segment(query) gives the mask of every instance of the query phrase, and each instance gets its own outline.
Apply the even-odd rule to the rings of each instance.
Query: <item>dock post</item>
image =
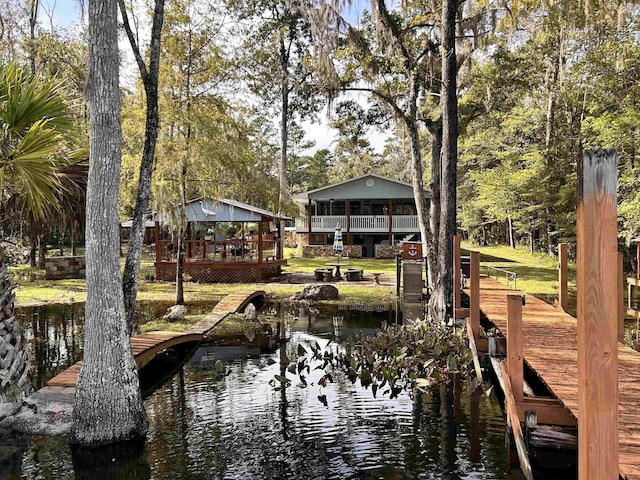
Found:
[[[472,251],[470,254],[470,277],[471,282],[470,289],[470,321],[474,337],[478,338],[480,334],[480,287],[479,283],[480,273],[480,254],[476,251]]]
[[[567,258],[567,243],[560,243],[558,246],[559,289],[559,303],[562,310],[566,311],[568,307],[568,281]]]
[[[617,153],[614,149],[585,150],[578,160],[577,256],[578,314],[577,318],[578,360],[578,472],[580,480],[617,480],[619,476],[618,379],[618,283],[616,279],[618,268],[617,255]]]
[[[623,253],[618,251],[618,321],[618,341],[624,343],[624,322],[626,311],[625,313],[624,298],[624,280],[625,282],[624,274]]]
[[[523,297],[519,295],[507,295],[507,365],[515,402],[519,403],[523,402],[523,345],[522,322],[522,311]]]
[[[461,256],[460,245],[461,243],[459,235],[453,235],[453,289],[454,315],[461,307]]]

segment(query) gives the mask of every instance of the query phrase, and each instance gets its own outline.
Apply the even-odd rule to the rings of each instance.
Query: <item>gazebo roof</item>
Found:
[[[289,220],[289,217],[265,210],[236,200],[226,199],[216,199],[212,200],[200,198],[189,201],[186,205],[186,214],[188,222],[252,222],[269,221],[279,219]],[[151,220],[165,223],[170,221],[178,216],[178,207],[176,206],[172,214],[165,214],[157,212],[152,213]]]

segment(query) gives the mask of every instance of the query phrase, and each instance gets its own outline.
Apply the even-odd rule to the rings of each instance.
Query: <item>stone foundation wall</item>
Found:
[[[49,257],[45,259],[45,278],[48,280],[71,279],[76,279],[85,278],[86,273],[85,258],[84,256],[66,256],[64,257]]]
[[[296,248],[298,244],[299,236],[293,231],[285,231],[284,238],[284,247],[287,248]]]
[[[391,259],[395,258],[396,254],[402,254],[402,247],[376,244],[374,247],[374,254],[375,258],[380,259]]]
[[[328,257],[334,257],[335,255],[332,245],[304,245],[302,248],[302,257],[305,258]],[[362,258],[362,245],[345,245],[342,255],[343,258]]]

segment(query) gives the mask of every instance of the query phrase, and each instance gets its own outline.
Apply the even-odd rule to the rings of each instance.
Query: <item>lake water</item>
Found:
[[[292,382],[288,388],[277,390],[274,376],[283,374],[280,362],[284,356],[295,360],[298,345],[337,348],[336,337],[372,333],[384,322],[399,320],[394,310],[346,311],[327,310],[310,315],[306,310],[275,308],[271,309],[286,318],[288,341],[272,351],[246,346],[202,346],[184,367],[144,400],[151,424],[146,444],[140,451],[110,453],[106,466],[88,466],[71,453],[65,437],[6,436],[0,439],[0,448],[14,449],[6,468],[0,463],[0,478],[58,479],[69,478],[180,479],[489,479],[516,478],[516,470],[509,470],[505,440],[505,424],[499,402],[479,388],[472,392],[467,381],[453,382],[428,394],[412,396],[405,392],[393,401],[379,390],[377,396],[337,372],[326,388],[318,385],[322,370],[311,370],[307,376],[305,389],[296,374],[286,373]],[[83,305],[26,308],[20,312],[26,329],[25,336],[33,343],[36,356],[35,388],[82,357]],[[142,321],[164,311],[166,305],[144,306]],[[222,358],[228,368],[226,376],[218,376],[213,365]],[[333,316],[340,312],[344,317],[343,325],[334,325]],[[568,478],[564,476],[542,473],[540,478]],[[203,305],[198,308],[206,312],[212,305]]]

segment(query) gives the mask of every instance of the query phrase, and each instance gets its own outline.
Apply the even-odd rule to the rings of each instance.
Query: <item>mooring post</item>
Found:
[[[558,246],[559,289],[559,298],[558,300],[561,308],[566,312],[568,305],[568,281],[567,258],[567,243],[560,243]]]
[[[507,367],[513,391],[513,395],[516,403],[523,403],[523,345],[522,322],[522,313],[523,297],[519,295],[507,295]]]
[[[457,312],[461,307],[461,269],[460,236],[454,234],[453,239],[453,292],[454,312]]]
[[[578,320],[578,428],[579,434],[578,445],[579,479],[584,480],[617,480],[619,475],[618,388],[618,332],[617,229],[617,152],[612,149],[585,150],[578,162],[577,253]]]
[[[480,331],[480,287],[479,283],[480,273],[480,254],[476,251],[472,251],[470,254],[470,277],[471,282],[470,289],[470,321],[474,337],[479,339]]]
[[[625,313],[624,298],[624,284],[625,280],[624,273],[623,254],[622,252],[618,252],[618,322],[618,339],[620,342],[624,342],[624,322],[626,311]]]

